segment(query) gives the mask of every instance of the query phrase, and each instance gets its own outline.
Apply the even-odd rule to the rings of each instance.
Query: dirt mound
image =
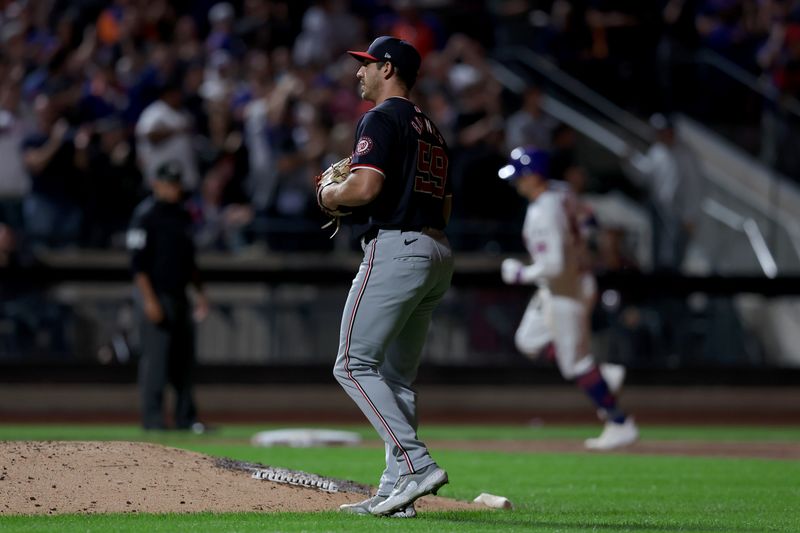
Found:
[[[364,498],[359,485],[340,483],[350,491],[330,492],[251,478],[250,473],[240,468],[231,468],[231,463],[200,454],[156,444],[135,442],[35,442],[0,442],[0,515],[26,514],[99,513],[130,513],[286,511],[304,512],[334,510],[342,503],[355,502]],[[477,509],[474,504],[431,496],[420,499],[417,505],[419,511]]]

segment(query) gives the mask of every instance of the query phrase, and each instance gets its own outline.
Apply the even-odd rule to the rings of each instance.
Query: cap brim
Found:
[[[360,61],[379,61],[378,58],[371,55],[366,52],[351,51],[346,52],[354,58]]]

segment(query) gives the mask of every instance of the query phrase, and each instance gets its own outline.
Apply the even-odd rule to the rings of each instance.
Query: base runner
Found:
[[[586,244],[582,229],[580,204],[566,183],[548,181],[549,156],[547,152],[530,147],[520,147],[513,150],[508,164],[499,170],[499,176],[514,185],[520,195],[529,201],[523,228],[523,237],[533,262],[527,265],[511,257],[502,262],[502,279],[509,284],[535,284],[539,288],[527,308],[515,336],[516,347],[531,359],[547,353],[554,358],[563,377],[576,383],[594,403],[601,418],[607,422],[600,437],[586,440],[587,449],[606,450],[630,445],[638,439],[638,429],[633,419],[618,407],[616,393],[621,387],[625,374],[625,367],[606,363],[597,364],[590,351],[590,315],[595,299],[596,283],[588,268]]]

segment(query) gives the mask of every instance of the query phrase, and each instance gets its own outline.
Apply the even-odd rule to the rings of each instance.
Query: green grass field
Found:
[[[0,532],[167,532],[370,531],[450,532],[517,531],[550,532],[584,531],[613,532],[800,532],[800,462],[781,460],[656,456],[625,454],[479,452],[433,448],[432,454],[449,473],[451,482],[441,490],[439,495],[468,501],[483,491],[508,497],[516,506],[514,510],[449,513],[426,512],[414,520],[383,519],[343,515],[335,512],[300,514],[231,513],[227,514],[14,516],[0,518]],[[230,426],[205,436],[174,433],[152,435],[127,426],[19,426],[0,426],[0,440],[115,440],[152,441],[203,453],[291,468],[373,484],[383,467],[383,449],[377,446],[364,448],[254,448],[247,443],[251,435],[270,426]],[[582,439],[596,433],[597,427],[560,427],[546,428],[470,426],[423,426],[420,435],[424,440],[486,440]],[[800,428],[694,427],[644,427],[642,440],[764,441],[800,444]],[[360,432],[365,438],[376,439],[369,427],[334,426]]]

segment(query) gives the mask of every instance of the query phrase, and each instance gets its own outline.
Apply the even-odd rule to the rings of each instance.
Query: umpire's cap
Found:
[[[508,163],[498,171],[498,176],[502,179],[511,182],[515,181],[525,175],[530,174],[536,174],[545,179],[549,179],[550,156],[548,152],[531,146],[521,147],[523,146],[512,149]]]
[[[380,62],[387,61],[395,65],[400,72],[415,80],[421,64],[421,57],[419,53],[411,43],[392,36],[382,36],[375,39],[371,44],[366,52],[354,51],[348,51],[349,54],[356,59],[363,62]]]
[[[156,168],[155,179],[166,182],[176,184],[181,184],[182,172],[182,166],[177,160],[171,160],[163,163]]]

